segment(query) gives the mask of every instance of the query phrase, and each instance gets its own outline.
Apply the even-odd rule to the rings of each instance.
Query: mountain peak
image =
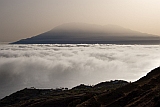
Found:
[[[82,30],[82,29],[86,31],[88,30],[89,31],[95,32],[99,30],[99,32],[104,32],[115,31],[113,32],[122,31],[126,31],[130,29],[127,29],[118,25],[111,24],[105,25],[102,26],[102,25],[91,24],[85,23],[71,22],[73,23],[65,23],[56,27],[52,29],[52,31],[59,30],[72,30],[70,31],[78,30]]]
[[[91,24],[83,23],[71,22],[73,23],[65,23],[56,27],[51,30],[54,31],[60,31],[60,32],[65,30],[66,31],[74,32],[75,31],[80,31],[78,32],[82,31],[80,32],[88,31],[92,32],[96,30],[96,31],[99,30],[100,30],[104,27],[100,25]]]
[[[49,31],[39,35],[29,38],[20,40],[16,42],[13,43],[16,44],[97,44],[95,43],[104,44],[159,44],[159,36],[157,36],[149,34],[142,33],[128,29],[122,27],[117,25],[108,25],[104,26],[91,24],[83,23],[67,23],[60,25]]]

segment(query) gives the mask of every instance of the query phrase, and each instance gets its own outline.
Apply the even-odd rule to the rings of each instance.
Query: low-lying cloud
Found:
[[[121,79],[129,81],[134,81],[138,79],[143,76],[152,69],[160,65],[160,46],[158,45],[99,45],[1,45],[0,48],[0,98],[1,98],[14,92],[27,87],[46,88],[51,88],[66,87],[70,88],[77,85],[83,83],[92,85],[104,81],[110,80]]]

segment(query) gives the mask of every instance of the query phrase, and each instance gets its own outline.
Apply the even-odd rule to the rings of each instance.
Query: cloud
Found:
[[[77,85],[82,83],[87,84],[95,84],[104,81],[118,79],[123,79],[129,81],[134,81],[144,75],[148,72],[155,67],[159,66],[160,62],[160,54],[159,56],[160,49],[158,45],[150,46],[152,45],[0,45],[0,85],[1,87],[0,92],[1,98],[14,92],[27,87],[46,88],[68,87],[70,88]]]

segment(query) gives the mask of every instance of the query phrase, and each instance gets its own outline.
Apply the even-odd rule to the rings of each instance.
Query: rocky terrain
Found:
[[[0,100],[0,107],[160,107],[160,67],[157,68],[151,71],[145,76],[136,81],[137,82],[129,83],[127,82],[122,80],[118,80],[102,82],[98,84],[93,86],[89,86],[82,84],[71,89],[66,88],[48,89],[36,89],[33,87],[24,89],[14,93]]]

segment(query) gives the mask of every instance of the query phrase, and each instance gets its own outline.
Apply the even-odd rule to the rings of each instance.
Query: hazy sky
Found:
[[[24,38],[34,36],[41,33],[49,30],[60,24],[71,22],[79,22],[95,24],[103,25],[110,24],[114,24],[118,25],[135,30],[139,31],[153,34],[160,35],[160,0],[0,0],[0,42],[5,41],[9,42],[18,40]]]

